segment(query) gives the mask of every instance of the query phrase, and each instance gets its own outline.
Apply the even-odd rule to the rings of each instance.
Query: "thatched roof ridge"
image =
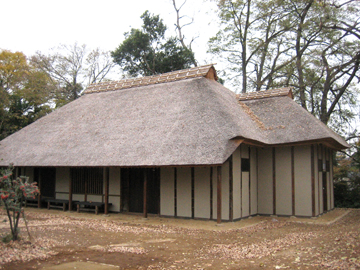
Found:
[[[112,91],[137,87],[155,84],[171,82],[181,80],[192,78],[201,77],[210,77],[217,80],[217,76],[213,64],[206,65],[182,70],[180,70],[157,75],[143,77],[137,78],[133,78],[125,79],[117,81],[112,81],[96,83],[89,85],[83,94],[88,94],[92,93],[101,92]]]
[[[237,97],[239,101],[248,100],[259,99],[272,97],[287,96],[291,98],[293,98],[292,88],[290,87],[286,87],[282,88],[274,89],[263,91],[250,92],[246,93],[238,94]]]

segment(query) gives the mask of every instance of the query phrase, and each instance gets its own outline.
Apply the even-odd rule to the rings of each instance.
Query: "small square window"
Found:
[[[241,161],[241,171],[244,172],[249,172],[250,170],[250,159],[246,158],[242,158]]]

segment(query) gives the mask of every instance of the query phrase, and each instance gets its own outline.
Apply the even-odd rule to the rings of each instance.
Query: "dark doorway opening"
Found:
[[[35,168],[34,174],[34,178],[40,188],[41,196],[43,198],[55,198],[55,194],[56,174],[56,168],[52,167],[43,167],[39,168]]]
[[[129,212],[142,213],[144,209],[144,185],[145,173],[147,177],[147,209],[148,213],[156,214],[160,214],[160,169],[151,168],[147,169],[139,168],[125,168],[121,170],[121,212]]]
[[[328,211],[327,196],[327,177],[326,172],[323,172],[322,174],[323,190],[323,210],[324,212]]]

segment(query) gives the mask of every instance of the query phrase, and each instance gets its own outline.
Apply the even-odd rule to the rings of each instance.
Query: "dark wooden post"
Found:
[[[219,224],[221,223],[222,215],[221,211],[222,203],[222,194],[221,183],[222,178],[221,174],[221,166],[217,166],[217,224]]]
[[[276,156],[275,149],[273,146],[272,151],[272,159],[273,181],[273,215],[276,215]]]
[[[312,216],[315,217],[315,172],[314,155],[314,145],[311,145],[311,179],[311,187],[312,193],[311,191],[312,201]],[[320,213],[320,207],[319,209],[319,215]]]
[[[294,150],[294,146],[291,146],[291,177],[292,195],[292,216],[295,216],[295,163],[294,159],[295,157]]]
[[[229,219],[232,223],[233,219],[233,156],[231,155],[229,159]],[[249,204],[250,206],[250,202],[249,200]]]
[[[70,168],[69,187],[69,211],[72,211],[72,191],[73,193],[72,188],[72,179],[71,170]]]
[[[105,203],[104,214],[107,215],[108,213],[108,207],[109,191],[109,168],[105,168]]]
[[[145,169],[144,174],[144,179],[143,196],[143,217],[146,218],[147,218],[147,169]]]
[[[41,168],[38,168],[38,187],[39,191],[38,200],[38,208],[41,208],[41,188],[40,190],[41,184]]]

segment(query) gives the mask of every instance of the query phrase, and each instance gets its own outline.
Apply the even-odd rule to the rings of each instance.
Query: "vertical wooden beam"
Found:
[[[41,168],[38,168],[38,187],[39,191],[38,200],[38,208],[41,208],[41,184],[42,179],[41,178]]]
[[[107,215],[108,213],[109,194],[109,167],[105,168],[104,167],[105,175],[105,201],[104,214]]]
[[[239,163],[240,171],[240,218],[244,217],[243,216],[243,195],[242,191],[243,189],[243,185],[242,168],[242,145],[240,145],[239,153],[240,155],[240,165]]]
[[[195,168],[193,167],[191,167],[191,218],[194,219],[195,211],[195,171],[194,173]]]
[[[210,220],[214,219],[213,218],[213,167],[210,167]]]
[[[272,159],[273,179],[273,215],[276,215],[276,158],[275,147],[273,147],[272,150]]]
[[[177,217],[177,168],[174,168],[174,216]]]
[[[146,218],[147,218],[147,179],[148,181],[147,173],[147,169],[145,169],[144,172],[144,180],[143,197],[143,217]]]
[[[315,176],[314,155],[314,145],[311,145],[311,185],[312,203],[312,215],[314,218],[315,214]],[[320,209],[319,210],[320,212]]]
[[[72,211],[72,192],[73,194],[72,185],[72,178],[71,169],[70,167],[69,183],[69,211]]]
[[[256,148],[256,182],[257,186],[256,191],[257,189],[257,206],[256,213],[260,212],[259,211],[258,209],[259,203],[259,183],[258,178],[259,172],[259,168],[258,163],[259,165],[258,158],[258,148]]]
[[[292,195],[292,216],[295,216],[295,172],[294,155],[294,146],[291,146],[291,177]]]
[[[231,155],[229,159],[229,219],[232,223],[233,219],[233,156]]]
[[[321,151],[321,146],[317,145],[316,144],[317,156],[317,165],[319,165],[315,168],[314,177],[316,172],[317,176],[317,180],[318,192],[318,214],[320,214],[320,184],[319,171],[320,173],[319,166],[320,166],[319,163],[320,158],[319,154]]]
[[[251,201],[252,203],[251,196],[251,149],[249,145],[248,149],[249,159],[249,166],[250,164],[249,173],[249,216],[251,216]]]
[[[222,215],[221,206],[222,208],[222,191],[221,187],[222,183],[222,175],[221,166],[217,166],[217,224],[219,224],[221,223]]]
[[[330,165],[329,172],[329,180],[330,188],[329,186],[330,192],[330,209],[333,209],[332,205],[334,192],[333,187],[333,152],[330,148],[329,151],[329,167]]]

